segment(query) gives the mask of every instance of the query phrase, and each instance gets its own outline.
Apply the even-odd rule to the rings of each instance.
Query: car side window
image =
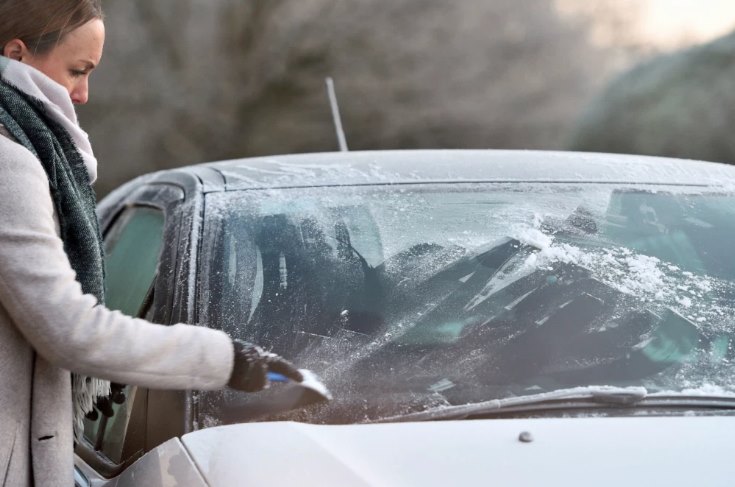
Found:
[[[163,238],[164,216],[162,211],[156,208],[139,206],[127,209],[119,217],[105,237],[105,254],[106,274],[105,278],[106,296],[106,304],[108,308],[120,311],[128,315],[137,316],[153,281],[155,275]]]
[[[160,209],[144,206],[134,206],[123,211],[104,237],[106,273],[105,280],[107,307],[131,316],[145,316],[153,291],[153,285],[163,241],[164,215]],[[94,420],[85,419],[85,438],[90,445],[114,463],[121,464],[143,449],[145,438],[145,413],[147,409],[147,390],[126,385],[124,392],[126,399],[122,404],[112,404],[113,416],[108,418],[101,414]]]

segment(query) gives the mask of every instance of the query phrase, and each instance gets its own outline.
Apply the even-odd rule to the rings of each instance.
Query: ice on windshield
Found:
[[[234,335],[266,346],[319,373],[339,400],[317,412],[310,420],[329,422],[390,416],[439,404],[457,404],[590,385],[643,386],[652,391],[694,389],[712,385],[733,391],[733,309],[735,261],[729,257],[735,238],[735,198],[731,193],[679,186],[667,187],[600,184],[469,183],[244,191],[206,196],[199,320]],[[215,394],[208,399],[211,417],[225,400]]]
[[[719,303],[713,296],[723,296],[732,286],[729,280],[692,272],[653,256],[637,253],[627,247],[585,248],[561,242],[533,227],[527,227],[511,232],[519,241],[540,249],[526,258],[520,268],[511,277],[516,278],[543,268],[549,268],[555,262],[576,264],[591,270],[592,276],[626,294],[637,297],[641,302],[670,307],[696,323],[706,323],[711,327],[719,326],[726,331],[731,322],[726,319],[733,303]],[[492,288],[485,295],[492,293]]]

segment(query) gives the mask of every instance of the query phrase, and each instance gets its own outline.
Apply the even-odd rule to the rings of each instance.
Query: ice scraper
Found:
[[[267,377],[270,382],[287,383],[291,384],[295,387],[302,389],[304,394],[311,396],[311,400],[305,402],[309,404],[317,402],[328,401],[332,399],[332,395],[318,377],[311,371],[307,369],[298,369],[304,379],[300,382],[296,382],[292,381],[283,375],[273,372],[268,372]]]

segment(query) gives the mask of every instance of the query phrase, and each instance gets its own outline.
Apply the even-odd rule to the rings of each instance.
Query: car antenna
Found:
[[[339,149],[341,152],[345,152],[349,151],[346,140],[342,124],[337,99],[335,92],[333,79],[330,76],[325,79],[334,124],[338,141]]]

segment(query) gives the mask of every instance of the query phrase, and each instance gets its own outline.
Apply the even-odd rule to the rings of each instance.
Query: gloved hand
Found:
[[[112,406],[113,403],[118,404],[123,404],[126,398],[124,392],[125,384],[113,383],[110,384],[110,396],[102,396],[98,397],[92,410],[86,414],[86,418],[94,421],[98,419],[100,412],[103,416],[112,417],[114,412]]]
[[[233,340],[234,350],[234,367],[227,386],[231,388],[248,392],[255,392],[264,389],[268,381],[266,376],[269,371],[278,373],[292,380],[299,382],[303,381],[303,376],[293,364],[278,355],[268,352],[253,344],[239,340]]]

